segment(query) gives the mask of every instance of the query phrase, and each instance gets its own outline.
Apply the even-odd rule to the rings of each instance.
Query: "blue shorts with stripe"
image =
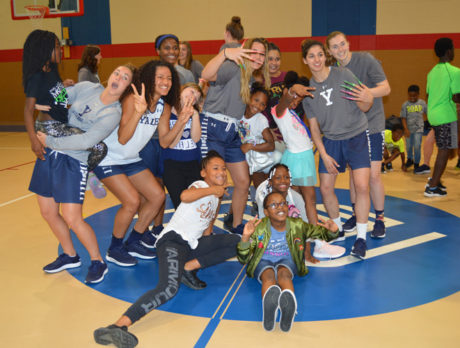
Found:
[[[345,172],[347,165],[353,170],[363,168],[370,168],[370,148],[368,130],[359,134],[349,139],[343,140],[333,140],[323,137],[322,140],[327,154],[333,158],[340,166],[336,169],[341,173]],[[320,156],[318,171],[320,173],[328,173],[323,161]]]
[[[163,178],[164,166],[163,150],[159,143],[159,139],[151,138],[144,148],[139,152],[139,156],[141,157],[148,169],[152,172],[154,176],[158,178]]]
[[[46,148],[45,161],[37,159],[34,168],[29,188],[30,191],[35,193],[40,196],[54,198],[55,202],[60,203],[70,203],[83,204],[85,196],[88,170],[87,165],[65,154]]]
[[[369,135],[370,145],[370,151],[371,161],[376,161],[381,162],[383,158],[384,146],[385,146],[384,141],[384,131],[382,132],[375,133]]]
[[[116,175],[123,174],[129,177],[138,173],[144,170],[149,170],[143,160],[129,164],[119,165],[97,166],[93,171],[98,178],[100,180]]]

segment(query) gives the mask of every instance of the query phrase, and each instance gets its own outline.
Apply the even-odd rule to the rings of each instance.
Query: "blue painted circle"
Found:
[[[297,321],[330,320],[373,315],[405,309],[434,301],[460,291],[460,278],[458,274],[460,260],[457,256],[460,244],[458,229],[460,218],[435,208],[403,199],[387,196],[385,205],[387,217],[403,223],[387,228],[387,237],[382,240],[367,239],[368,249],[397,245],[413,238],[437,232],[443,235],[436,239],[382,254],[364,261],[331,268],[311,267],[308,276],[293,278],[298,304]],[[164,311],[211,318],[234,282],[238,279],[232,290],[242,283],[225,314],[223,319],[253,321],[260,321],[262,316],[261,305],[260,285],[255,279],[243,278],[242,266],[238,262],[230,261],[199,272],[199,277],[208,283],[208,287],[200,292],[182,286],[177,296],[159,308]],[[140,261],[136,267],[124,268],[108,262],[109,272],[104,281],[91,287],[103,293],[131,303],[148,290],[154,288],[157,281],[157,261]],[[114,216],[120,206],[115,206],[90,216],[86,220],[95,230],[101,250],[105,253],[110,242]],[[73,235],[76,250],[82,258],[83,266],[68,272],[83,283],[89,263],[87,252]],[[336,190],[340,203],[349,202],[348,190]],[[351,235],[343,244],[349,254],[355,238]],[[168,221],[173,213],[166,213],[164,221]],[[217,227],[216,233],[226,233]],[[168,197],[167,209],[172,207]],[[229,210],[224,203],[222,211]],[[246,214],[251,213],[248,205]]]

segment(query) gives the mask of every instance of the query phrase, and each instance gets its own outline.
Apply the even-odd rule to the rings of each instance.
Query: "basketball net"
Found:
[[[26,5],[24,7],[31,22],[33,28],[36,29],[40,29],[42,26],[43,19],[46,14],[49,14],[49,9],[47,6],[37,5]]]

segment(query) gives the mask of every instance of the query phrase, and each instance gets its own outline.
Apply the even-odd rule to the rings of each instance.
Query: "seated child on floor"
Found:
[[[316,225],[308,224],[301,219],[288,217],[288,204],[283,196],[279,193],[272,192],[266,196],[263,203],[266,217],[260,220],[256,217],[248,222],[245,226],[241,240],[237,246],[237,258],[242,263],[247,265],[247,276],[256,278],[262,284],[263,326],[265,330],[272,331],[275,326],[277,311],[281,310],[280,327],[282,331],[286,332],[290,330],[296,313],[297,303],[292,280],[295,274],[303,276],[309,272],[305,264],[304,248],[307,238],[328,240],[336,239],[338,235],[338,227],[332,220]]]

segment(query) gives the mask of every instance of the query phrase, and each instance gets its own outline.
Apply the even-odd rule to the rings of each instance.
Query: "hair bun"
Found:
[[[238,16],[234,16],[231,18],[231,22],[237,24],[241,24],[241,18]]]

